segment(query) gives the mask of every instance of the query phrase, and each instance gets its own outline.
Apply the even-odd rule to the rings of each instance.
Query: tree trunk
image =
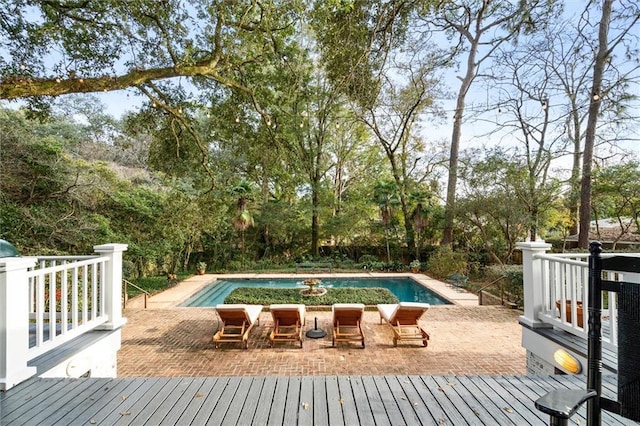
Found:
[[[579,213],[580,175],[581,156],[580,141],[578,137],[574,144],[573,161],[570,182],[569,204],[568,207],[571,220],[570,230],[569,231],[570,235],[574,235],[578,233]]]
[[[471,44],[467,61],[467,65],[466,72],[458,93],[454,117],[451,144],[449,168],[446,199],[442,245],[451,245],[453,241],[453,228],[455,216],[455,196],[457,184],[459,150],[462,133],[462,118],[464,113],[466,96],[471,85],[475,77],[475,72],[477,64],[475,63],[477,50],[479,39],[476,37]]]
[[[583,156],[580,211],[580,216],[578,246],[581,248],[588,248],[589,242],[589,236],[591,205],[591,176],[598,115],[601,102],[601,90],[603,75],[607,59],[610,53],[608,50],[608,34],[613,0],[603,0],[602,15],[599,28],[599,45],[594,66],[593,81],[585,139],[585,147]]]
[[[314,177],[314,181],[312,185],[312,209],[311,240],[311,253],[314,257],[319,255],[319,198],[318,190],[319,186],[319,177],[317,173]]]

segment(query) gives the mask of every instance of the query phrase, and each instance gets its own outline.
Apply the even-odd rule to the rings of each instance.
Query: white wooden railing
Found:
[[[523,253],[524,291],[524,314],[520,319],[521,324],[532,328],[553,327],[587,339],[587,329],[588,311],[587,306],[589,286],[588,254],[546,254],[552,245],[540,241],[517,243]],[[602,331],[603,347],[615,350],[617,346],[617,295],[612,292],[603,292]],[[623,275],[612,271],[606,272],[605,279],[615,281],[624,279],[631,282],[640,282],[640,277]],[[603,253],[602,257],[609,257],[615,254]]]
[[[121,244],[107,244],[94,247],[96,256],[42,257],[20,257],[0,258],[0,339],[0,389],[6,389],[35,374],[34,368],[28,366],[29,361],[85,333],[95,330],[114,330],[121,327],[126,321],[122,316],[122,254],[128,246]]]

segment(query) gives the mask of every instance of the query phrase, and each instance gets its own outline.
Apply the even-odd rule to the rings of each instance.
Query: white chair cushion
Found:
[[[225,311],[244,310],[249,320],[253,324],[258,319],[263,307],[262,305],[235,304],[234,304],[219,304],[214,308],[219,311]]]
[[[260,305],[245,305],[245,308],[250,321],[253,323],[257,321],[261,312],[264,306]]]
[[[380,314],[388,323],[393,316],[400,305],[398,304],[378,304],[377,307]]]
[[[297,309],[299,312],[299,314],[303,324],[304,324],[305,315],[306,311],[306,308],[304,304],[273,304],[269,306],[270,311],[279,310],[293,310]]]

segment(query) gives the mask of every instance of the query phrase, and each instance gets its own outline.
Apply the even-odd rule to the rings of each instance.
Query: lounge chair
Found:
[[[402,302],[398,304],[378,304],[377,306],[380,316],[380,322],[382,325],[383,318],[391,328],[394,334],[393,342],[396,347],[398,340],[421,340],[424,347],[428,346],[429,335],[425,330],[420,327],[418,321],[426,312],[431,305],[424,303],[406,302]]]
[[[305,322],[305,304],[273,304],[269,307],[274,323],[274,328],[270,335],[270,346],[279,341],[298,341],[302,348],[302,332]]]
[[[222,323],[221,328],[217,331],[213,337],[213,341],[216,348],[218,348],[220,342],[238,342],[242,343],[245,349],[248,348],[248,342],[249,334],[253,326],[259,322],[259,316],[263,307],[262,305],[232,304],[218,304],[215,308],[219,316]]]
[[[335,346],[336,342],[341,341],[360,341],[363,347],[365,347],[364,335],[361,328],[361,323],[365,305],[360,303],[338,303],[332,305],[333,321],[333,329],[332,346]]]

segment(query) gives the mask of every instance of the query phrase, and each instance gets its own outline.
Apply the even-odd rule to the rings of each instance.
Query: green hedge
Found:
[[[329,288],[326,294],[321,296],[305,297],[300,294],[301,289],[295,288],[280,289],[268,288],[254,288],[242,287],[234,290],[226,298],[224,303],[231,304],[235,303],[256,304],[264,305],[286,303],[293,303],[309,305],[331,305],[335,303],[362,303],[366,305],[373,305],[383,303],[398,303],[397,297],[387,289],[381,288]]]

